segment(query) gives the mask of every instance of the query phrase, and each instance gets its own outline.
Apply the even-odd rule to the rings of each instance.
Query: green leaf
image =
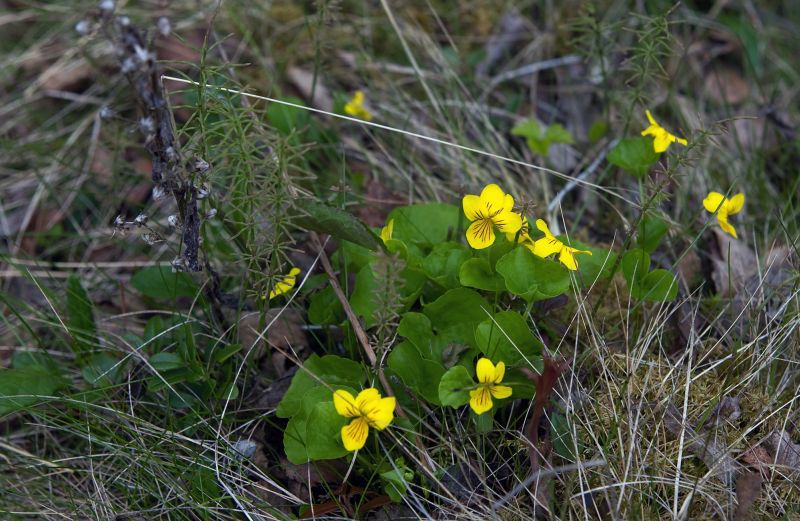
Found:
[[[650,257],[646,252],[640,249],[632,249],[624,255],[621,264],[622,271],[627,283],[630,294],[635,298],[647,301],[662,301],[673,300],[677,295],[678,287],[677,282],[673,274],[667,270],[659,269],[649,272],[650,264]]]
[[[528,119],[518,123],[511,129],[511,134],[515,136],[519,136],[527,138],[541,139],[542,135],[541,127],[536,119]]]
[[[611,270],[614,266],[617,256],[615,252],[598,247],[593,246],[571,239],[570,245],[581,250],[588,250],[592,252],[592,255],[581,254],[576,256],[578,267],[582,282],[586,285],[590,286],[600,279],[605,279],[611,277]]]
[[[517,247],[498,260],[496,267],[497,272],[504,278],[506,286],[510,292],[529,301],[541,300],[554,297],[564,293],[569,289],[570,283],[569,270],[555,261],[540,258],[536,256],[525,247]]]
[[[344,311],[338,298],[335,293],[332,286],[328,285],[323,289],[313,295],[310,299],[308,310],[308,318],[311,323],[319,325],[332,325],[341,323],[345,317]]]
[[[288,136],[296,130],[301,130],[309,125],[310,119],[308,111],[301,108],[288,106],[276,103],[270,103],[267,107],[267,117],[271,126],[284,136]],[[296,104],[301,106],[305,106],[305,102],[300,99],[292,97],[283,98],[284,101]]]
[[[646,276],[649,271],[650,263],[650,257],[644,250],[636,248],[630,250],[624,254],[621,263],[621,268],[624,276],[630,290],[632,290],[639,285],[641,280]]]
[[[445,369],[441,363],[424,358],[414,344],[408,341],[403,341],[392,349],[387,362],[388,367],[398,375],[405,384],[429,402],[435,405],[440,405],[439,401],[438,386],[441,377],[445,373]]]
[[[488,291],[502,291],[506,289],[504,279],[496,273],[492,271],[490,264],[486,259],[478,257],[470,259],[462,264],[459,273],[459,279],[462,285]]]
[[[301,411],[290,419],[284,431],[284,449],[289,460],[295,464],[302,464],[312,460],[335,459],[348,454],[341,442],[341,428],[350,420],[339,415],[334,408],[330,390],[323,387],[317,387],[310,391],[303,397]],[[353,394],[354,390],[349,387],[341,386]]]
[[[445,242],[434,246],[433,250],[424,260],[422,266],[425,273],[429,278],[447,289],[452,289],[459,286],[459,271],[463,263],[472,257],[471,252],[464,246],[458,243],[452,242]]]
[[[609,162],[623,169],[629,173],[637,177],[642,177],[646,175],[652,165],[658,161],[659,155],[654,150],[653,143],[653,139],[649,137],[634,137],[620,140],[615,147],[610,150],[607,157]]]
[[[354,312],[363,318],[367,327],[371,327],[377,323],[374,313],[376,308],[376,293],[387,289],[378,286],[371,265],[367,265],[356,275],[355,287],[349,301]],[[414,301],[427,279],[422,271],[411,267],[406,267],[400,274],[403,282],[402,287],[398,288],[403,303],[409,305]]]
[[[163,372],[186,367],[186,363],[177,353],[171,352],[159,352],[150,357],[149,360],[150,365],[159,372]]]
[[[470,399],[469,391],[475,387],[475,383],[466,368],[460,365],[451,368],[442,376],[438,387],[439,399],[442,405],[457,408],[467,404]]]
[[[601,119],[594,122],[590,128],[588,132],[588,137],[591,142],[596,142],[607,134],[609,129],[607,121]]]
[[[97,346],[97,332],[93,314],[93,304],[77,276],[73,275],[68,278],[67,289],[67,319],[66,324],[72,340],[71,344],[73,351],[80,361]]]
[[[473,290],[465,288],[457,288],[448,291],[433,302],[424,307],[423,312],[431,321],[437,329],[441,330],[454,325],[468,324],[475,326],[487,317],[492,308],[478,293]]]
[[[671,301],[676,298],[678,291],[678,284],[676,278],[670,271],[663,269],[656,269],[646,275],[642,281],[639,299],[651,301]]]
[[[341,441],[341,428],[351,420],[340,415],[336,412],[333,402],[329,401],[317,403],[308,416],[306,427],[306,436],[307,452],[309,460],[326,460],[339,458],[348,454]],[[375,436],[377,431],[371,429],[369,435]]]
[[[68,386],[68,381],[59,374],[40,366],[31,366],[23,368],[5,369],[0,370],[0,416],[13,412],[26,409],[41,401],[41,397],[51,396],[57,391]]]
[[[641,220],[638,227],[637,242],[640,248],[648,253],[652,253],[660,244],[661,240],[668,230],[667,222],[655,215],[647,214]]]
[[[114,357],[106,353],[98,353],[90,357],[82,368],[81,373],[85,381],[91,385],[96,386],[108,386],[112,385],[118,381],[123,365]]]
[[[454,237],[459,224],[464,225],[464,217],[461,209],[455,205],[443,203],[425,203],[396,208],[389,214],[387,221],[393,219],[394,223],[393,238],[401,240],[408,245],[413,244],[418,244],[426,246],[433,246],[447,241],[449,237]]]
[[[154,266],[140,269],[131,277],[131,284],[141,293],[145,296],[156,299],[174,299],[177,297],[194,297],[199,290],[192,278],[189,274],[182,272],[172,272],[171,268],[163,266]]]
[[[556,454],[569,461],[575,460],[574,450],[575,448],[573,435],[566,417],[558,413],[554,413],[550,415],[550,423],[553,434],[553,444]]]
[[[478,325],[476,332],[476,342],[480,350],[495,363],[502,361],[508,366],[515,366],[526,360],[531,363],[541,355],[543,347],[542,343],[534,337],[525,319],[518,313],[514,311],[503,311],[484,321]]]
[[[561,143],[570,144],[575,142],[570,132],[561,125],[556,123],[551,125],[544,130],[535,119],[530,119],[519,123],[511,131],[512,135],[525,137],[529,148],[534,152],[545,157],[548,154],[550,145],[556,143]]]
[[[424,347],[431,344],[433,335],[431,321],[423,314],[415,312],[408,312],[403,315],[398,326],[397,333],[412,342],[423,355],[425,351]]]
[[[214,362],[218,364],[222,363],[227,360],[242,349],[242,344],[230,344],[222,348],[214,350],[213,354],[213,358]]]
[[[283,397],[276,410],[276,416],[283,418],[288,418],[300,412],[304,396],[313,388],[326,384],[331,387],[338,387],[342,386],[359,388],[363,382],[366,376],[364,369],[360,364],[348,359],[333,355],[328,355],[321,357],[313,353],[294,376],[288,390]],[[329,389],[325,388],[327,392],[331,392]]]
[[[380,476],[384,484],[384,490],[393,502],[401,502],[407,493],[407,482],[405,474],[406,473],[413,475],[407,467],[403,466],[396,469],[392,469],[381,473]]]
[[[554,143],[573,144],[574,142],[574,138],[570,132],[560,124],[556,123],[551,125],[548,127],[544,137],[548,145]]]
[[[299,203],[306,215],[297,216],[296,223],[306,229],[328,234],[334,237],[352,242],[373,251],[378,249],[379,245],[378,239],[368,227],[353,215],[343,210],[310,200],[304,200]]]

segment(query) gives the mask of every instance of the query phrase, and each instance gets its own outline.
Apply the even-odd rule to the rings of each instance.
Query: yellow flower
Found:
[[[704,208],[712,214],[716,212],[719,225],[725,232],[738,239],[736,230],[728,221],[729,215],[738,213],[743,207],[745,200],[744,194],[740,193],[729,199],[722,194],[711,191],[703,201]]]
[[[512,393],[511,387],[498,385],[503,379],[505,370],[505,366],[503,362],[499,362],[496,366],[487,358],[482,358],[477,361],[476,371],[479,384],[478,388],[470,391],[470,408],[478,415],[483,414],[492,408],[493,404],[492,397],[499,399],[508,398]]]
[[[657,153],[661,153],[667,150],[671,143],[676,142],[685,146],[687,145],[687,139],[679,138],[665,129],[656,122],[649,110],[647,110],[646,115],[650,123],[648,128],[641,132],[641,136],[652,135],[654,138],[654,151]]]
[[[382,228],[380,232],[380,236],[381,240],[385,243],[392,239],[393,227],[393,219],[390,219],[386,225]]]
[[[523,244],[529,242],[533,242],[529,234],[529,223],[526,217],[522,216],[521,227],[517,232],[509,233],[505,233],[506,237],[509,242],[514,242],[516,238],[518,244]]]
[[[278,296],[287,292],[293,288],[296,282],[296,277],[300,274],[301,270],[294,266],[287,275],[285,275],[281,281],[277,282],[269,294],[268,298],[270,300],[277,296]]]
[[[577,270],[577,262],[575,258],[575,254],[587,254],[592,255],[592,252],[587,250],[581,250],[568,246],[555,237],[550,231],[545,221],[541,219],[537,219],[536,224],[537,229],[544,233],[545,237],[537,240],[531,245],[526,245],[534,254],[540,257],[547,257],[558,252],[560,262],[570,270]]]
[[[520,215],[512,211],[514,201],[512,196],[504,193],[502,189],[495,184],[489,184],[482,191],[480,195],[466,195],[462,202],[464,212],[471,223],[466,232],[467,240],[471,247],[477,249],[483,249],[492,245],[495,240],[494,226],[504,233],[515,233],[522,227],[522,219]]]
[[[369,121],[372,119],[372,115],[364,106],[365,95],[362,90],[357,90],[354,94],[350,101],[347,102],[344,107],[344,111],[349,115],[358,118]]]
[[[355,398],[348,392],[344,390],[336,390],[333,395],[333,401],[337,413],[347,418],[355,419],[341,429],[341,436],[345,449],[349,451],[360,450],[364,445],[368,436],[369,426],[378,430],[384,430],[393,420],[393,412],[397,403],[394,397],[381,398],[379,391],[374,388],[368,388],[360,392]]]

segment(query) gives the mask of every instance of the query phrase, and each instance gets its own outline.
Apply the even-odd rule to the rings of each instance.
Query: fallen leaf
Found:
[[[312,106],[326,111],[331,111],[333,107],[333,100],[328,88],[322,82],[320,75],[316,75],[316,81],[313,73],[300,67],[292,66],[286,72],[287,78],[301,94],[304,99],[309,100]]]
[[[737,505],[733,518],[734,521],[744,521],[749,518],[755,503],[758,499],[761,493],[761,489],[763,478],[761,472],[752,470],[741,473],[737,479],[735,488]]]
[[[80,90],[81,85],[88,81],[92,75],[92,68],[88,62],[82,58],[66,61],[60,60],[52,64],[40,74],[35,83],[39,90],[59,90],[76,92]]]
[[[750,91],[749,86],[739,70],[731,66],[716,62],[711,67],[705,74],[703,90],[706,96],[712,101],[719,105],[739,105],[748,99],[750,95]]]
[[[757,273],[757,263],[755,254],[742,239],[735,239],[718,228],[712,228],[717,247],[712,254],[712,278],[717,292],[724,296],[729,297],[733,296],[748,278]]]
[[[800,471],[800,444],[794,443],[787,431],[774,431],[762,440],[761,444],[771,456],[773,463],[778,466],[785,467],[794,471]]]

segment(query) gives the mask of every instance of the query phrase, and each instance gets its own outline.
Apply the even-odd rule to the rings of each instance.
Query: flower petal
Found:
[[[553,234],[551,233],[547,224],[543,219],[537,219],[535,225],[536,223],[536,228],[540,231],[545,234],[546,237],[553,237]]]
[[[574,271],[577,270],[577,263],[574,254],[575,250],[572,248],[564,246],[559,255],[559,261],[570,270]]]
[[[495,372],[496,368],[489,358],[481,357],[478,361],[476,365],[476,375],[479,382],[485,384],[494,382]]]
[[[654,126],[650,126],[641,132],[641,135],[644,136],[651,135],[655,137],[661,131],[660,127]]]
[[[477,249],[483,249],[492,245],[495,240],[494,226],[490,219],[480,219],[473,222],[468,228],[466,234],[467,241],[472,248]]]
[[[369,427],[366,419],[359,417],[350,422],[347,426],[342,427],[341,432],[342,441],[346,450],[353,451],[361,449],[364,445],[368,436]]]
[[[394,220],[390,219],[386,225],[381,229],[380,236],[381,240],[385,243],[392,239],[393,230],[393,226]]]
[[[369,421],[371,426],[379,430],[385,429],[392,421],[394,417],[393,415],[396,405],[396,401],[395,397],[386,397],[374,402],[370,406],[371,408],[365,411],[365,415]]]
[[[478,415],[482,414],[491,409],[493,405],[490,391],[485,385],[470,391],[470,401],[469,403],[472,410]]]
[[[651,125],[656,127],[660,127],[660,126],[657,122],[652,115],[650,110],[646,110],[646,116],[648,120]]]
[[[720,212],[717,216],[718,223],[723,230],[724,231],[729,234],[735,238],[738,238],[737,233],[734,227],[728,222],[727,215]]]
[[[374,403],[381,399],[380,392],[375,388],[368,388],[361,391],[355,399],[355,404],[360,414],[364,414],[364,411],[374,406]]]
[[[351,418],[359,416],[360,414],[357,407],[355,398],[346,390],[338,389],[333,394],[333,403],[338,414],[345,417]]]
[[[510,211],[503,211],[492,219],[493,223],[497,226],[500,231],[506,233],[515,233],[522,228],[522,217],[520,214]]]
[[[462,205],[464,213],[469,221],[474,221],[486,217],[487,213],[486,207],[479,196],[470,194],[465,196],[462,200]]]
[[[491,213],[502,211],[505,207],[506,203],[506,195],[502,189],[496,184],[489,184],[481,191],[480,198],[482,202]],[[513,207],[513,199],[511,199],[512,205]]]
[[[684,146],[686,146],[688,145],[688,141],[686,139],[682,138],[675,137],[676,142]]]
[[[494,385],[489,388],[492,396],[498,399],[502,399],[510,397],[512,394],[512,388],[508,386]]]
[[[494,373],[493,375],[492,382],[496,384],[502,382],[504,376],[505,370],[505,363],[501,361],[497,363],[494,369]]]
[[[745,197],[743,193],[739,193],[726,201],[725,205],[728,215],[736,214],[742,209],[745,201]]]
[[[703,205],[706,210],[711,213],[715,213],[724,203],[726,198],[720,193],[711,191],[706,197],[703,201]]]
[[[657,153],[661,153],[667,150],[669,146],[672,141],[672,136],[668,133],[662,129],[656,135],[654,141],[654,151]]]
[[[293,288],[296,281],[296,277],[301,271],[298,267],[293,267],[288,274],[283,277],[281,281],[277,282],[269,294],[269,298],[270,300],[275,297],[287,292]]]
[[[529,249],[536,255],[542,258],[547,257],[555,253],[559,253],[564,247],[563,243],[551,235],[551,236],[542,238],[535,241]]]
[[[506,211],[512,211],[514,206],[514,201],[513,197],[509,194],[506,194],[504,198],[503,206],[503,210]]]

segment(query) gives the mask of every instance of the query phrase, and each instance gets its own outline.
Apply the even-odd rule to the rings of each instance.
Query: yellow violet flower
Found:
[[[745,200],[744,194],[740,193],[729,199],[720,193],[711,191],[703,201],[703,205],[706,210],[712,214],[716,212],[718,222],[723,231],[738,239],[736,230],[728,221],[729,215],[738,213],[743,207]]]
[[[478,415],[485,413],[493,407],[492,397],[499,399],[508,398],[512,393],[512,388],[507,386],[499,385],[503,380],[505,369],[505,364],[501,361],[496,366],[487,358],[482,358],[478,360],[476,367],[477,378],[479,382],[479,387],[470,391],[470,408]]]
[[[568,246],[555,237],[550,231],[545,221],[541,219],[537,219],[536,226],[546,236],[533,242],[532,246],[525,245],[535,254],[540,257],[547,257],[558,252],[560,262],[570,270],[577,270],[577,262],[575,258],[575,254],[587,254],[592,255],[592,252],[588,250],[581,250]]]
[[[301,270],[297,267],[293,267],[288,274],[283,277],[282,280],[275,284],[268,297],[270,300],[291,290],[294,286],[296,282],[296,277],[300,274]]]
[[[506,237],[509,242],[514,242],[516,238],[518,244],[523,244],[529,242],[533,242],[529,234],[529,223],[527,217],[522,216],[522,220],[521,227],[517,232],[511,233],[505,233]]]
[[[355,418],[350,423],[341,429],[341,437],[346,450],[353,451],[361,449],[364,445],[368,436],[369,427],[379,430],[385,429],[393,419],[393,413],[397,400],[393,397],[382,398],[378,390],[374,388],[368,388],[360,392],[355,398],[346,390],[336,390],[333,395],[333,401],[337,413],[347,418]]]
[[[506,194],[497,184],[489,184],[482,191],[480,195],[467,195],[462,199],[463,209],[467,217],[471,222],[466,233],[467,240],[470,246],[475,249],[483,249],[492,245],[495,240],[494,226],[502,232],[515,234],[522,227],[522,219],[521,215],[512,211],[514,203],[513,196]]]
[[[380,236],[381,240],[385,243],[392,239],[393,229],[393,219],[390,219],[384,227],[380,230]]]
[[[365,95],[362,90],[357,90],[349,101],[344,105],[344,110],[347,114],[357,118],[369,121],[372,119],[372,115],[364,106]]]
[[[687,139],[679,138],[662,127],[656,121],[649,110],[647,110],[646,115],[650,123],[650,126],[640,133],[642,136],[651,135],[654,137],[654,151],[657,153],[661,153],[667,150],[671,143],[677,142],[678,143],[685,146],[687,145]]]

